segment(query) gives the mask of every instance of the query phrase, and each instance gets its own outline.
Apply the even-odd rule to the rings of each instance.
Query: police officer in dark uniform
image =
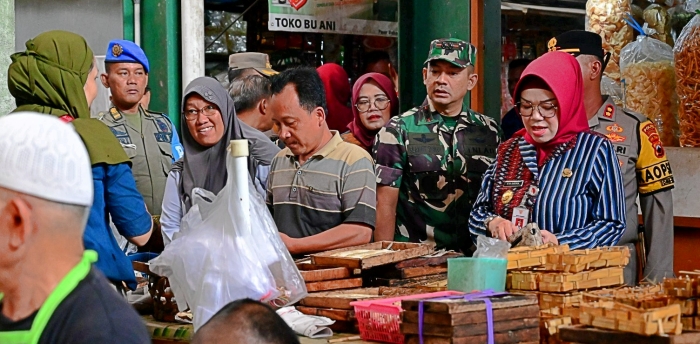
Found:
[[[591,129],[608,137],[613,144],[619,159],[625,187],[627,222],[627,228],[618,245],[627,245],[631,252],[630,262],[625,270],[625,282],[631,286],[638,282],[639,268],[643,267],[642,279],[658,282],[673,275],[673,242],[674,238],[672,190],[674,186],[674,181],[670,166],[655,126],[646,116],[617,106],[610,97],[601,95],[600,81],[610,54],[603,51],[601,37],[594,33],[576,30],[564,33],[550,40],[548,46],[550,51],[562,51],[574,55],[581,66],[584,82],[584,102]],[[638,207],[636,201],[638,195],[644,225],[643,232],[638,232]]]
[[[134,43],[126,40],[112,40],[108,46],[105,59],[105,74],[100,75],[103,85],[111,90],[112,107],[108,111],[99,113],[99,119],[108,126],[120,142],[132,163],[132,169],[136,182],[137,188],[142,195],[150,213],[154,215],[160,215],[167,176],[173,162],[181,157],[183,151],[178,139],[176,131],[167,115],[144,109],[140,104],[145,92],[148,81],[149,63],[144,51]]]

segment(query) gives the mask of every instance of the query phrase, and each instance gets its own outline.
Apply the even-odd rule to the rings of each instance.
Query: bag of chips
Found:
[[[626,23],[623,19],[627,13],[631,13],[631,7],[630,0],[588,0],[586,4],[586,30],[601,35],[604,50],[611,53],[611,57],[604,74],[617,82],[620,82],[620,70],[619,63],[620,53],[624,46],[633,41],[633,30]]]
[[[700,147],[700,16],[695,16],[685,27],[681,32],[676,42],[674,50],[676,80],[677,78],[676,88],[680,103],[679,109],[680,131],[680,145],[684,147]]]
[[[620,62],[625,107],[633,111],[643,114],[656,125],[663,145],[668,146],[678,146],[678,99],[675,88],[675,74],[673,62],[673,49],[667,44],[642,33],[636,41],[629,44],[621,51]],[[654,33],[654,30],[645,29],[650,33]]]

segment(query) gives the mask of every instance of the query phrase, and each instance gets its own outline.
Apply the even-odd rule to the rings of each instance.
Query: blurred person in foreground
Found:
[[[376,73],[368,73],[363,75],[358,79],[353,87],[352,99],[353,105],[352,109],[354,117],[353,121],[348,126],[349,131],[341,135],[344,141],[355,144],[370,152],[373,146],[376,135],[382,127],[389,122],[390,118],[394,117],[398,115],[399,107],[398,100],[394,91],[392,81],[382,74]]]
[[[515,105],[526,127],[499,146],[496,161],[484,174],[483,183],[469,220],[469,229],[474,236],[483,235],[506,240],[530,223],[537,223],[545,243],[566,244],[573,249],[590,248],[615,245],[620,239],[624,230],[625,208],[621,174],[612,144],[603,136],[589,131],[583,100],[583,84],[579,65],[572,56],[561,52],[550,52],[532,62],[525,70],[515,89]]]
[[[310,68],[295,68],[283,72],[272,79],[272,95],[270,107],[275,125],[279,128],[279,136],[286,146],[273,160],[267,186],[267,203],[286,246],[291,254],[298,255],[364,244],[370,241],[375,223],[375,210],[376,200],[373,162],[368,152],[357,146],[343,141],[337,131],[330,130],[326,122],[326,108],[323,84],[317,72]]]
[[[8,71],[8,87],[18,106],[15,111],[32,111],[54,116],[73,125],[86,146],[92,166],[94,197],[83,239],[85,248],[98,252],[98,259],[95,265],[118,289],[122,289],[124,282],[129,289],[136,289],[136,280],[132,265],[120,248],[109,224],[110,217],[120,234],[139,247],[148,242],[152,231],[152,221],[142,197],[137,190],[130,166],[131,162],[118,141],[109,128],[98,120],[90,118],[89,108],[96,97],[98,73],[92,51],[83,37],[66,31],[48,31],[26,42],[27,51],[11,55],[12,61]]]
[[[229,303],[220,310],[196,332],[192,340],[192,344],[225,343],[254,344],[298,344],[299,340],[296,334],[276,312],[268,305],[249,299],[243,299]]]
[[[0,118],[0,163],[3,172],[0,176],[0,273],[0,343],[151,343],[150,338],[141,319],[93,264],[98,258],[97,252],[83,249],[83,234],[93,200],[93,188],[90,158],[80,137],[72,126],[55,117],[37,113],[19,112]]]
[[[658,283],[666,277],[674,277],[673,249],[674,245],[673,205],[672,190],[674,186],[674,180],[670,164],[655,126],[646,116],[617,106],[610,97],[601,95],[601,79],[610,54],[603,51],[601,37],[594,33],[576,30],[566,32],[550,40],[549,49],[566,52],[576,57],[583,73],[584,103],[590,129],[608,137],[615,149],[623,176],[626,205],[626,229],[619,243],[628,247],[631,253],[630,262],[625,268],[625,284],[634,285],[643,280]],[[636,203],[638,196],[644,227],[639,228],[639,208]]]

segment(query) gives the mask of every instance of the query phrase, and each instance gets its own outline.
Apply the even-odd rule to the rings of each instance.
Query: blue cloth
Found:
[[[163,114],[168,121],[170,121],[172,128],[172,132],[171,145],[173,157],[172,164],[184,156],[184,149],[180,141],[179,136],[175,127],[170,118],[167,114]]]
[[[110,216],[119,233],[128,239],[146,234],[151,228],[151,217],[147,210],[143,199],[137,190],[130,167],[128,163],[121,163],[116,165],[98,164],[92,166],[94,190],[94,202],[91,208],[86,229],[84,235],[84,242],[85,248],[95,250],[98,254],[98,260],[95,265],[108,279],[114,283],[126,282],[129,288],[135,289],[136,281],[131,262],[121,250],[110,228]]]
[[[501,127],[503,132],[504,138],[503,136],[504,141],[512,138],[515,133],[516,132],[524,128],[524,125],[521,117],[516,111],[515,106],[509,110],[501,120]]]
[[[113,40],[109,42],[105,56],[105,62],[110,63],[138,63],[143,65],[146,73],[149,73],[149,62],[143,50],[133,42],[126,40]]]
[[[531,218],[540,228],[555,234],[560,244],[569,244],[571,249],[590,248],[617,244],[625,230],[626,222],[624,189],[618,160],[612,145],[605,137],[587,132],[578,134],[575,146],[550,160],[538,170],[535,146],[528,143],[521,137],[510,140],[518,140],[518,147],[525,165],[533,174],[540,190],[532,210]],[[508,178],[504,176],[493,176],[498,164],[506,159],[497,157],[496,162],[490,166],[484,175],[480,192],[474,205],[469,222],[469,228],[476,242],[476,235],[489,235],[483,221],[490,215],[501,215],[494,213],[492,195],[494,187],[494,180]],[[507,141],[501,145],[508,145],[513,141]]]

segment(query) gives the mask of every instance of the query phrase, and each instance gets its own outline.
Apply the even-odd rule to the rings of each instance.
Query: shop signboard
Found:
[[[398,0],[269,0],[269,18],[268,27],[270,31],[311,32],[394,37],[398,36]]]

